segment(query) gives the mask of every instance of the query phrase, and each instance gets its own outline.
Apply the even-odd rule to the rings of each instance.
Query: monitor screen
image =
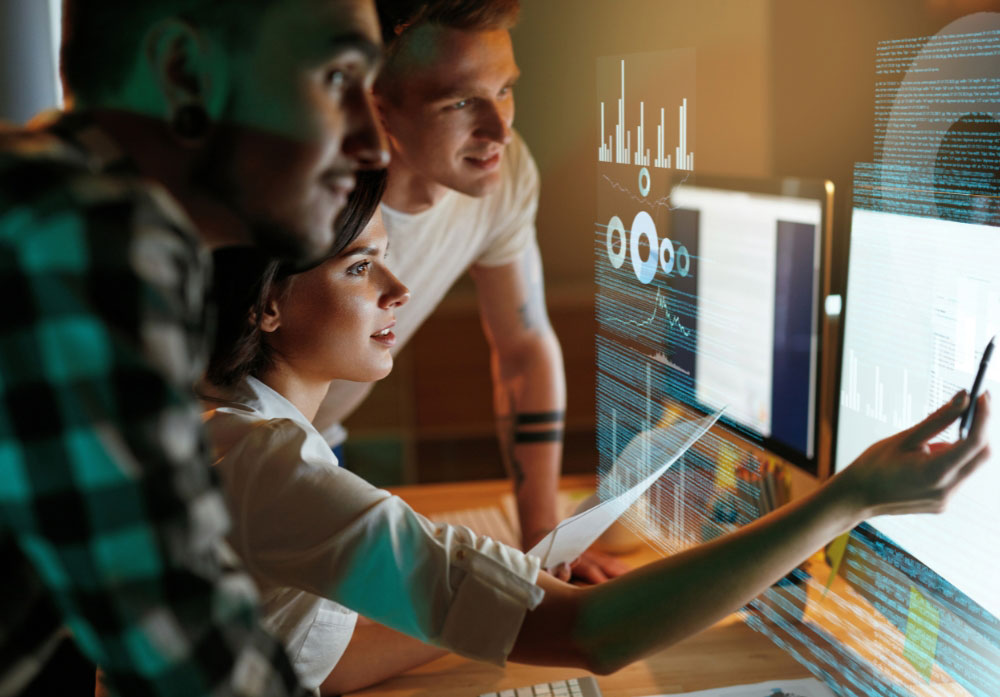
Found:
[[[700,181],[697,185],[681,182],[671,193],[673,236],[696,244],[699,271],[691,289],[696,299],[692,320],[697,330],[697,340],[690,352],[676,356],[675,361],[691,373],[695,401],[711,409],[727,405],[727,420],[762,439],[764,446],[815,472],[817,406],[818,402],[820,285],[824,199],[729,186],[724,188]]]
[[[991,336],[1000,331],[1000,236],[993,226],[857,209],[853,213],[850,269],[847,287],[835,470],[842,470],[869,445],[919,421],[962,389],[970,390],[981,356]],[[1000,464],[994,456],[959,489],[943,515],[884,516],[870,521],[871,526],[939,575],[994,616],[1000,618],[1000,561],[992,550],[983,549],[984,535],[992,539],[1000,522]],[[1000,390],[1000,361],[993,361],[985,377],[985,389]],[[990,423],[991,442],[1000,442],[1000,418]],[[957,425],[942,434],[949,441],[957,437]]]
[[[1000,252],[997,227],[958,219],[940,219],[858,207],[854,210],[845,314],[834,470],[844,470],[868,445],[918,422],[962,389],[970,390],[985,347],[1000,327]],[[943,515],[879,516],[853,531],[844,556],[845,579],[906,637],[905,657],[926,676],[937,665],[975,696],[995,695],[1000,675],[1000,563],[992,546],[1000,519],[1000,463],[995,456],[976,471],[953,496]],[[1000,362],[993,362],[985,376],[985,389],[1000,389]],[[988,428],[993,443],[1000,439],[1000,419],[993,418]],[[940,438],[950,441],[958,436],[954,423]],[[922,636],[920,651],[912,650],[914,632]]]

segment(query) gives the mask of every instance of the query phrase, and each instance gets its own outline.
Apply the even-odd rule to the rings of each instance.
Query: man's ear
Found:
[[[388,115],[393,106],[390,98],[377,92],[379,91],[373,91],[373,102],[377,112],[382,132],[384,135],[389,145],[391,153],[397,153],[403,151],[398,141],[395,137],[388,121]],[[394,159],[395,155],[389,160]]]
[[[224,104],[228,68],[226,54],[216,39],[203,30],[175,17],[168,17],[154,24],[147,33],[143,43],[144,55],[170,117],[183,107],[194,105],[202,107],[207,113],[210,119],[215,120],[220,116]]]

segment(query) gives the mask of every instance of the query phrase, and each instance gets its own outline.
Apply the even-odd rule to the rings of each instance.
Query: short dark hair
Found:
[[[141,42],[149,27],[161,19],[174,16],[214,32],[228,45],[253,41],[253,21],[259,18],[259,13],[276,0],[63,0],[63,33],[60,62],[64,85],[68,93],[88,99],[97,99],[112,93],[121,87],[139,54]]]
[[[218,321],[206,376],[210,382],[222,386],[232,386],[249,375],[259,376],[272,364],[273,355],[260,328],[267,302],[275,294],[280,295],[287,286],[288,279],[339,255],[357,238],[373,216],[386,187],[387,171],[383,170],[359,170],[356,185],[337,221],[334,243],[330,250],[322,259],[304,267],[266,257],[256,247],[231,247],[218,250],[212,255],[215,264],[213,295]]]
[[[394,58],[398,55],[408,36],[415,28],[428,24],[469,31],[485,31],[512,28],[516,25],[520,10],[520,0],[376,0],[376,7],[386,49],[382,75],[392,73]]]

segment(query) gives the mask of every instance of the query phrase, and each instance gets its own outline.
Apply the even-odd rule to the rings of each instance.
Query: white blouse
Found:
[[[305,686],[314,690],[331,671],[345,651],[356,621],[355,612],[426,642],[472,658],[504,665],[526,613],[540,602],[544,592],[535,585],[540,560],[460,526],[435,525],[398,498],[339,467],[328,444],[292,403],[252,376],[230,390],[201,386],[206,423],[232,518],[228,540],[259,586],[264,624],[284,642]]]

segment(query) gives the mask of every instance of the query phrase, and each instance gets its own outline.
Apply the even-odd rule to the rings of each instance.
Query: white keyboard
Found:
[[[484,693],[478,697],[603,697],[595,679],[589,676],[538,684],[533,686],[513,689],[507,689],[496,692]]]

